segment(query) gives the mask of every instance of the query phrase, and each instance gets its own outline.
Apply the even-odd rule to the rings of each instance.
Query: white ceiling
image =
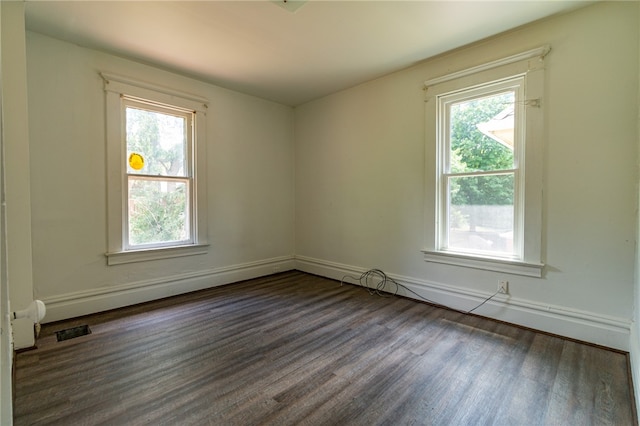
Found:
[[[592,1],[529,1],[513,0],[491,1],[339,1],[310,0],[294,13],[269,1],[44,1],[26,0],[26,29],[87,47],[134,59],[194,77],[223,87],[294,106],[410,66],[430,57],[539,19],[583,6]]]

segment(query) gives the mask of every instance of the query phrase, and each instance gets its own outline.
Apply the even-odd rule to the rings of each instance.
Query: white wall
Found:
[[[293,267],[294,236],[293,219],[293,112],[291,108],[227,90],[114,56],[83,48],[34,33],[27,33],[27,67],[29,91],[29,127],[31,142],[31,188],[34,292],[47,303],[47,322],[271,273]],[[103,84],[99,71],[110,72],[204,97],[210,100],[207,116],[207,155],[209,254],[114,266],[106,266],[106,246],[105,121]]]
[[[511,299],[482,306],[481,314],[604,345],[628,349],[633,305],[638,134],[638,3],[606,2],[546,20],[425,62],[411,68],[296,108],[296,253],[299,269],[339,278],[345,273],[379,267],[434,300],[467,309],[495,291],[499,279],[509,279]],[[425,263],[420,250],[425,247],[424,224],[424,196],[433,197],[433,188],[424,188],[425,130],[424,106],[423,81],[546,44],[553,48],[546,60],[546,93],[543,103],[546,121],[544,154],[543,259],[547,265],[545,276],[540,279]]]
[[[9,317],[9,290],[7,278],[6,228],[5,198],[4,165],[3,119],[2,112],[3,108],[2,83],[2,68],[0,59],[0,332],[0,424],[12,425],[12,382],[13,348],[11,338],[12,329]],[[0,58],[3,35],[0,29]],[[2,7],[0,7],[0,22],[2,22]]]
[[[640,407],[640,390],[637,386],[640,381],[640,330],[638,326],[640,323],[640,251],[636,243],[634,284],[634,311],[631,329],[630,344],[629,350],[630,354],[631,372],[634,384],[636,384],[635,393],[636,407]],[[636,194],[639,194],[637,198],[638,206],[636,221],[636,242],[640,242],[640,175],[636,185]],[[640,107],[637,112],[637,142],[640,152]],[[637,166],[640,170],[640,155],[637,159]],[[639,85],[638,98],[640,103],[640,83]],[[637,45],[640,52],[640,38]],[[640,20],[640,7],[638,12]],[[637,78],[640,80],[640,73]],[[638,413],[640,421],[640,413]]]
[[[2,2],[2,62],[3,139],[5,154],[5,199],[6,205],[7,277],[11,310],[25,309],[33,298],[30,180],[30,153],[28,124],[24,8],[24,2]],[[14,345],[16,349],[29,347],[34,345],[33,325],[29,320],[24,319],[14,321],[13,326]]]

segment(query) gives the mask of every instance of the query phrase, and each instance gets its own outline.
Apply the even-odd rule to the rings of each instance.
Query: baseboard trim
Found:
[[[631,320],[598,314],[556,305],[544,304],[528,300],[499,295],[477,309],[474,313],[483,316],[541,331],[628,352],[630,344]],[[391,278],[427,299],[452,308],[465,311],[471,309],[492,294],[469,289],[451,286],[418,278],[387,274]],[[357,277],[369,269],[302,256],[295,256],[295,269],[305,272],[339,280],[349,275]],[[401,290],[400,295],[419,300],[417,296]]]
[[[291,255],[200,271],[120,285],[64,294],[42,299],[47,307],[47,315],[44,322],[52,322],[117,308],[268,275],[278,272],[296,269],[301,271],[339,280],[347,276],[357,277],[368,269],[302,256]],[[538,330],[628,352],[631,344],[631,321],[555,305],[549,305],[512,297],[499,296],[489,301],[474,312],[479,315]],[[425,298],[454,309],[469,310],[491,294],[466,288],[456,287],[417,278],[388,274],[393,279]],[[639,355],[634,351],[632,358],[633,369],[637,372],[640,365],[633,357]],[[419,300],[417,296],[407,292],[400,295]]]
[[[139,281],[111,287],[105,287],[83,291],[68,293],[41,299],[46,303],[47,313],[44,322],[52,322],[72,318],[158,299],[264,276],[283,271],[295,269],[294,255],[273,258],[190,273],[180,274],[156,279]]]

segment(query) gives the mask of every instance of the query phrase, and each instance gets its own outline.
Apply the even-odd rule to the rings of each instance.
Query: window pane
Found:
[[[513,254],[514,216],[514,178],[513,174],[499,175],[455,177],[449,177],[449,192],[450,198],[448,216],[448,249],[472,251],[487,251],[504,254]]]
[[[161,175],[168,176],[186,176],[185,164],[186,152],[186,121],[184,117],[130,107],[126,107],[127,166],[127,172],[131,174]],[[131,154],[138,154],[142,157],[142,161],[138,158],[131,159]]]
[[[514,91],[452,104],[450,108],[450,130],[449,169],[451,173],[478,171],[489,171],[509,169],[513,169],[514,123]]]
[[[128,217],[129,233],[129,245],[133,246],[147,244],[185,241],[190,239],[189,228],[189,218],[188,189],[187,182],[171,180],[159,180],[139,179],[129,176],[129,183]]]

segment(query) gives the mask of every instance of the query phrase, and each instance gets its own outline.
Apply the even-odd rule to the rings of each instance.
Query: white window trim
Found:
[[[202,254],[207,254],[209,245],[205,244],[194,244],[192,245],[170,247],[164,247],[147,249],[110,252],[106,253],[109,265],[116,265],[128,263],[140,262],[153,260],[173,258]]]
[[[477,269],[534,277],[538,278],[542,277],[544,267],[544,263],[534,263],[505,259],[491,258],[473,255],[474,256],[450,252],[426,250],[423,251],[425,261],[430,262]]]
[[[107,186],[107,249],[106,256],[108,265],[113,265],[202,254],[207,253],[207,216],[206,163],[206,125],[205,120],[208,101],[203,98],[144,82],[140,82],[129,78],[101,72],[106,96]],[[194,111],[195,128],[194,133],[194,168],[193,172],[195,205],[194,212],[195,219],[193,224],[195,241],[191,244],[165,247],[156,247],[147,249],[125,250],[125,227],[123,221],[126,205],[124,198],[124,192],[126,176],[123,159],[126,155],[122,125],[122,100],[123,95],[187,109]]]
[[[436,168],[438,180],[437,189],[437,219],[441,224],[436,235],[436,245],[442,252],[449,252],[448,245],[448,222],[449,218],[448,203],[443,200],[449,196],[446,183],[446,176],[462,175],[448,171],[450,158],[450,143],[449,126],[450,115],[449,106],[465,100],[475,99],[479,96],[484,96],[511,91],[515,93],[516,101],[524,99],[524,93],[525,77],[521,74],[497,81],[488,82],[479,86],[444,94],[438,95],[438,114],[441,120],[437,125],[438,139],[444,141],[444,145],[439,145],[438,159]],[[483,257],[518,260],[522,258],[523,245],[522,238],[522,225],[523,199],[521,195],[524,191],[523,182],[523,139],[521,132],[517,132],[513,151],[514,155],[512,168],[508,170],[501,170],[497,172],[510,172],[514,179],[515,188],[513,205],[514,211],[514,254],[485,254],[466,251],[450,250],[454,252],[473,256],[478,255]],[[516,118],[518,122],[516,129],[522,130],[524,122],[525,107],[521,104],[516,104]],[[490,170],[482,173],[492,173],[497,171]]]
[[[525,52],[425,81],[425,118],[427,126],[425,141],[425,182],[426,194],[434,194],[425,198],[425,247],[422,251],[425,261],[492,271],[537,277],[542,277],[544,270],[542,259],[542,171],[543,119],[542,100],[544,93],[544,59],[551,49],[548,45]],[[524,164],[521,165],[522,173],[526,172],[524,183],[524,192],[525,196],[523,209],[522,258],[514,259],[451,252],[439,249],[437,245],[440,231],[437,190],[439,171],[435,158],[440,158],[438,150],[436,117],[437,103],[434,98],[439,95],[469,88],[516,75],[526,75],[525,92],[526,117]]]

